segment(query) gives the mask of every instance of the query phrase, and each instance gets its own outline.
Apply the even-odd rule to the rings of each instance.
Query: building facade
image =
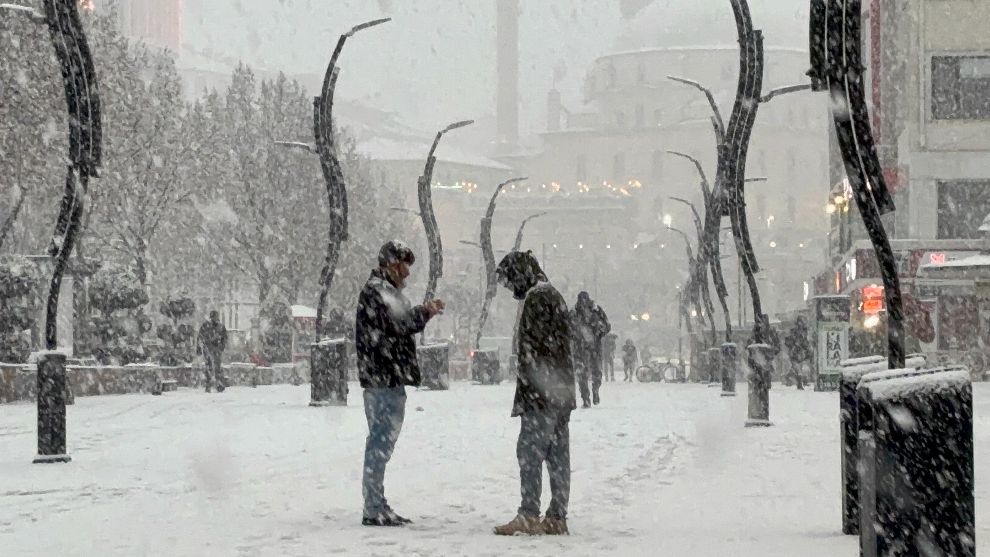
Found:
[[[872,123],[885,178],[894,192],[897,212],[884,218],[898,261],[902,290],[926,309],[937,331],[932,342],[912,342],[913,347],[929,353],[950,350],[958,352],[962,345],[979,347],[980,334],[959,336],[964,328],[974,331],[987,329],[987,322],[969,319],[967,327],[957,327],[961,293],[942,284],[948,275],[930,272],[920,281],[922,268],[968,258],[988,247],[979,227],[990,210],[990,43],[982,24],[990,15],[990,3],[959,0],[881,2],[872,0],[863,3],[864,29],[863,46],[864,60],[868,62],[868,88]],[[818,276],[814,290],[820,294],[844,293],[850,295],[855,306],[864,289],[880,283],[878,267],[855,207],[834,138],[831,142],[831,190],[825,206],[830,218],[830,267]],[[854,307],[852,321],[853,333],[869,334],[861,307]]]

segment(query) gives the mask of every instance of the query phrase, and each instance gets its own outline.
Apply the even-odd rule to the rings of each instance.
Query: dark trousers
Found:
[[[803,390],[804,386],[803,379],[801,373],[803,369],[803,361],[799,362],[795,362],[791,361],[789,372],[786,377],[789,378],[794,377],[799,390]]]
[[[384,491],[384,478],[387,464],[391,458],[404,421],[405,407],[407,400],[404,387],[393,388],[366,388],[363,393],[365,413],[369,431],[366,441],[362,485],[364,504],[363,512],[365,517],[370,518],[376,517],[388,510],[388,503]]]
[[[543,463],[546,462],[551,492],[551,501],[545,514],[550,517],[566,518],[569,499],[570,481],[569,426],[570,410],[548,408],[526,412],[521,415],[521,427],[517,445],[517,456],[520,469],[521,504],[517,514],[528,517],[537,517],[540,513],[540,502],[542,491]]]
[[[206,390],[209,391],[215,386],[221,390],[226,386],[222,368],[222,353],[218,350],[204,349],[203,351],[205,362],[205,376]]]
[[[575,371],[575,376],[577,380],[580,394],[582,401],[585,405],[590,405],[589,376],[589,371],[583,367],[578,367]]]

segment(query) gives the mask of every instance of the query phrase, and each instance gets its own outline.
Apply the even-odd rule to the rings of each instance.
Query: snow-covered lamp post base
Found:
[[[498,350],[479,350],[474,351],[471,360],[471,375],[473,380],[482,384],[491,385],[497,384],[501,381],[500,372],[500,366]]]
[[[70,462],[71,458],[66,452],[66,354],[50,351],[42,354],[37,365],[37,407],[38,427],[37,431],[38,454],[33,463],[49,463]]]
[[[422,386],[431,390],[449,390],[449,343],[436,343],[417,347],[417,357],[422,375]]]
[[[721,349],[721,381],[722,389],[721,396],[726,397],[732,397],[736,396],[737,351],[737,346],[733,343],[723,343]]]
[[[311,345],[311,400],[309,405],[317,407],[332,406],[346,406],[348,390],[347,376],[348,357],[346,339],[327,339]]]
[[[708,349],[707,348],[708,360],[708,387],[717,387],[721,385],[720,374],[721,376],[722,358],[721,348],[717,347],[713,347]]]
[[[746,427],[767,427],[773,425],[769,419],[769,394],[773,365],[773,348],[767,344],[753,344],[748,347],[748,361],[750,369],[749,385],[748,418],[746,422]]]

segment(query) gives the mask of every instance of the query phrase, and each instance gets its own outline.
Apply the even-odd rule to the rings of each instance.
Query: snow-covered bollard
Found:
[[[499,354],[497,349],[485,350],[479,349],[472,352],[471,369],[472,379],[482,384],[497,384],[501,381],[500,372]]]
[[[885,376],[872,375],[878,372],[888,370],[887,356],[869,356],[849,359],[841,361],[842,371],[839,384],[839,402],[842,492],[842,532],[847,535],[855,535],[859,533],[860,512],[858,467],[859,459],[858,441],[859,407],[857,396],[857,390],[863,378],[870,374],[869,382]],[[919,368],[925,364],[925,357],[913,356],[906,361],[907,370],[895,370],[897,375],[910,374],[911,370]]]
[[[721,381],[722,389],[721,396],[726,397],[732,397],[736,396],[736,384],[737,362],[738,356],[736,343],[723,343],[721,349]]]
[[[963,367],[927,370],[898,370],[869,374],[862,379],[858,393],[862,419],[859,431],[861,505],[860,526],[861,555],[932,555],[975,556],[975,520],[972,386],[969,371]]]
[[[341,338],[336,339],[326,339],[311,345],[311,397],[310,406],[346,406],[348,390],[347,377],[348,356],[346,339]]]
[[[767,427],[772,425],[769,419],[769,393],[773,368],[773,348],[767,344],[753,344],[748,346],[748,362],[750,370],[749,383],[748,418],[746,422],[746,427]]]
[[[40,352],[37,368],[37,427],[38,453],[33,463],[45,463],[68,462],[72,459],[66,452],[66,401],[67,381],[66,354],[54,351]]]
[[[713,347],[708,349],[707,348],[708,359],[708,387],[716,387],[721,386],[722,350],[720,347]]]
[[[449,343],[435,343],[417,347],[417,357],[422,376],[422,386],[432,390],[448,390],[450,381],[449,362]]]

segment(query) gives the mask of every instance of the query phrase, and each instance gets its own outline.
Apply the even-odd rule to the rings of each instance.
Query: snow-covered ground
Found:
[[[519,501],[515,448],[518,421],[508,417],[513,387],[457,384],[449,392],[410,392],[405,426],[385,482],[391,505],[417,520],[413,528],[377,529],[360,527],[360,476],[365,427],[359,389],[354,385],[349,408],[308,408],[309,387],[234,388],[221,395],[182,390],[159,397],[139,395],[78,398],[69,411],[69,449],[74,460],[69,465],[31,465],[35,450],[35,411],[31,404],[0,405],[0,555],[40,555],[514,555],[827,556],[857,554],[857,539],[840,535],[839,458],[836,394],[773,387],[771,412],[775,428],[743,429],[746,396],[725,400],[703,385],[605,384],[602,407],[575,412],[571,425],[573,482],[569,524],[573,535],[565,538],[496,538],[490,527],[512,517]],[[975,386],[978,548],[990,552],[990,482],[984,467],[990,452],[990,385]]]

